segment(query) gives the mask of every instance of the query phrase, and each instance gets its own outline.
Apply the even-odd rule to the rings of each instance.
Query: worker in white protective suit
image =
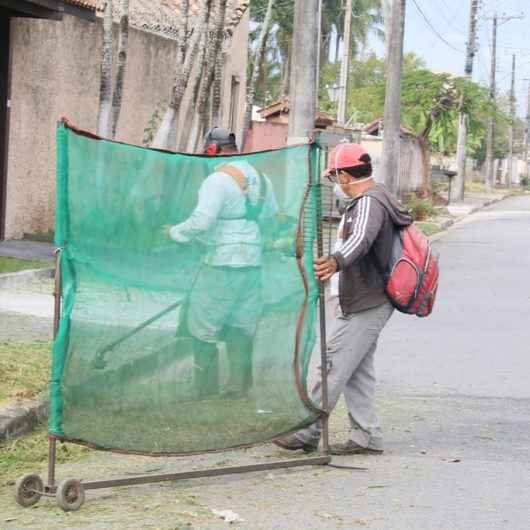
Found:
[[[185,244],[200,239],[206,249],[198,275],[190,295],[185,313],[187,331],[192,338],[194,361],[194,386],[198,400],[221,395],[227,398],[245,397],[252,386],[252,353],[255,334],[262,307],[261,286],[261,273],[263,244],[262,225],[278,214],[278,207],[270,180],[247,162],[226,157],[204,181],[199,189],[197,205],[189,218],[180,224],[167,227],[167,235],[177,243]],[[215,127],[206,134],[204,152],[211,156],[238,154],[235,135],[227,129]],[[220,341],[226,344],[229,368],[228,384],[221,390],[219,378],[219,354],[217,345]]]

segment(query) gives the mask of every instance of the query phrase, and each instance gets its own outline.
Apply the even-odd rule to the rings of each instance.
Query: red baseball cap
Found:
[[[328,176],[338,169],[349,168],[370,163],[369,153],[360,145],[355,143],[342,143],[338,145],[330,152],[328,162],[328,167],[322,176]]]

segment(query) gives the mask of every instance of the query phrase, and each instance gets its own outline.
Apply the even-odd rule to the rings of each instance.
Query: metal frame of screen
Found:
[[[55,497],[59,506],[65,510],[78,510],[84,501],[84,492],[87,490],[181,480],[204,477],[211,477],[277,469],[319,465],[330,465],[332,460],[329,450],[329,433],[328,392],[327,371],[321,368],[322,404],[322,442],[319,456],[283,460],[259,464],[218,468],[166,474],[146,475],[91,481],[72,478],[57,482],[56,477],[56,453],[57,441],[75,443],[83,442],[61,438],[52,434],[48,435],[48,466],[46,484],[38,475],[32,474],[25,475],[18,480],[15,489],[15,498],[21,506],[30,506],[36,503],[42,496]],[[325,297],[324,285],[320,283],[319,296],[320,354],[322,367],[327,367]],[[61,310],[61,249],[56,249],[56,257],[54,302],[54,337],[57,335]],[[322,210],[320,203],[317,208],[317,250],[320,256],[324,253]],[[80,131],[64,118],[63,123],[75,130]],[[132,455],[132,451],[117,451]],[[95,138],[99,137],[83,131],[82,132]],[[164,454],[155,454],[151,456],[168,456]],[[95,449],[101,448],[85,444]],[[311,175],[312,182],[315,175]]]

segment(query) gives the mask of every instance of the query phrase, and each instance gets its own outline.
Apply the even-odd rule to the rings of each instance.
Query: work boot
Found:
[[[226,326],[223,330],[222,336],[225,342],[226,346],[229,368],[229,377],[223,393],[227,398],[233,398],[238,399],[246,396],[251,388],[253,383],[253,378],[252,374],[253,368],[252,364],[253,342],[253,338],[246,333],[244,329]]]
[[[219,384],[219,356],[217,348],[215,344],[202,341],[193,337],[194,373],[194,383],[196,398],[200,400],[219,395],[220,391]]]
[[[330,453],[333,455],[345,455],[366,454],[375,455],[382,454],[383,450],[364,447],[351,440],[349,440],[342,444],[332,444],[330,447]]]
[[[295,434],[291,434],[277,439],[273,441],[274,444],[284,449],[289,450],[302,450],[307,453],[316,451],[318,448],[318,440],[313,441],[309,442],[305,442],[299,439]]]

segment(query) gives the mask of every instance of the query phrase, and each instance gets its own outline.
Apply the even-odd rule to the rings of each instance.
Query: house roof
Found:
[[[101,0],[65,0],[65,3],[76,6],[84,8],[95,12],[99,5],[100,1]]]
[[[290,108],[290,104],[288,99],[282,99],[267,106],[258,111],[260,118],[265,120],[289,114]],[[322,111],[318,111],[315,118],[315,125],[318,127],[327,127],[332,126],[335,120],[327,113]]]
[[[131,27],[163,36],[174,40],[178,39],[178,31],[181,14],[180,8],[181,0],[130,0],[129,23]],[[226,29],[229,31],[238,25],[249,6],[250,0],[228,0]],[[103,14],[106,4],[106,0],[70,0],[74,2],[81,2],[95,4],[100,15]],[[193,18],[199,14],[200,0],[189,0],[189,17]],[[116,20],[120,17],[120,2],[113,0],[113,15]]]
[[[283,99],[285,100],[280,100],[273,103],[259,110],[258,113],[262,119],[266,119],[282,113],[289,113],[289,103],[287,99]]]
[[[368,124],[363,127],[362,132],[371,135],[377,135],[380,129],[383,124],[383,118],[381,117]],[[400,133],[403,135],[414,136],[413,132],[401,123],[400,128]]]

